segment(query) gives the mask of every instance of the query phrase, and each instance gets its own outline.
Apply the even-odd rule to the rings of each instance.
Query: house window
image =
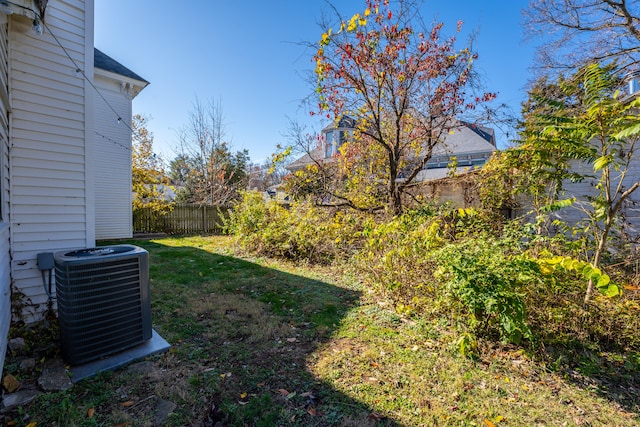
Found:
[[[326,133],[325,154],[325,158],[331,157],[337,154],[339,147],[343,144],[345,140],[345,136],[346,132],[342,131],[334,130]]]
[[[340,148],[348,139],[353,131],[347,130],[343,130],[346,128],[340,128],[338,129],[333,129],[325,132],[325,158],[328,158],[338,154]]]
[[[331,131],[326,133],[325,142],[325,158],[327,158],[332,157],[333,153],[333,148],[335,143],[334,138],[334,133],[335,132]]]

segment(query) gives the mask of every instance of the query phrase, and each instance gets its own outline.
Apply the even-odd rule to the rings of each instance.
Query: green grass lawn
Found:
[[[71,390],[43,395],[28,406],[5,416],[5,424],[20,426],[153,426],[157,400],[168,400],[178,405],[165,423],[171,426],[209,425],[252,426],[461,426],[625,426],[640,425],[638,357],[583,353],[571,370],[540,362],[538,357],[519,348],[485,344],[480,358],[472,361],[456,354],[452,322],[445,313],[436,321],[402,317],[388,304],[358,286],[357,281],[332,268],[300,266],[271,260],[245,258],[234,253],[228,237],[191,237],[132,242],[150,251],[153,327],[173,346],[169,352],[149,358],[144,370],[125,368],[77,383]],[[9,354],[5,369],[24,383],[37,379],[37,370],[22,370]],[[38,342],[56,334],[28,333],[27,338]],[[38,360],[56,355],[56,346],[39,346],[48,349]],[[24,330],[13,330],[13,335],[26,334]]]

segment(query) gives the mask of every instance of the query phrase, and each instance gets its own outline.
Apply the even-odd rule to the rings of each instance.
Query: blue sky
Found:
[[[252,161],[262,161],[273,153],[277,144],[286,142],[282,135],[287,129],[288,117],[312,125],[307,111],[300,109],[300,101],[312,91],[304,76],[313,68],[312,53],[300,42],[315,42],[322,32],[317,24],[323,13],[331,11],[325,0],[297,0],[245,1],[197,0],[188,2],[147,0],[97,0],[95,7],[95,46],[152,83],[133,101],[133,111],[150,117],[148,129],[154,133],[154,150],[167,161],[175,156],[176,132],[187,124],[195,99],[220,101],[224,114],[228,138],[234,150],[248,149]],[[462,20],[466,31],[478,30],[475,49],[479,54],[477,65],[486,80],[487,90],[498,93],[498,102],[509,104],[517,112],[526,94],[525,87],[530,76],[534,46],[523,42],[521,9],[527,6],[527,0],[424,0],[421,16],[429,23],[434,18],[444,23],[444,34],[454,35],[457,20]],[[365,9],[365,0],[333,0],[334,4],[346,18]],[[501,136],[498,142],[502,148],[508,142]]]

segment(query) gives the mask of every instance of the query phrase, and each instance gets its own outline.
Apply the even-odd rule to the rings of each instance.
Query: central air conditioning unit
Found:
[[[72,251],[62,251],[54,253],[56,291],[63,357],[72,365],[82,364],[132,347],[151,339],[152,333],[150,307],[149,274],[149,257],[147,251],[134,245],[116,245]]]

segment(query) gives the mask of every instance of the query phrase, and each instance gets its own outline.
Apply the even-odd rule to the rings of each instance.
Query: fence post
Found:
[[[202,215],[203,213],[202,221],[203,233],[207,233],[208,232],[207,225],[207,207],[206,205],[202,205],[203,209]]]

